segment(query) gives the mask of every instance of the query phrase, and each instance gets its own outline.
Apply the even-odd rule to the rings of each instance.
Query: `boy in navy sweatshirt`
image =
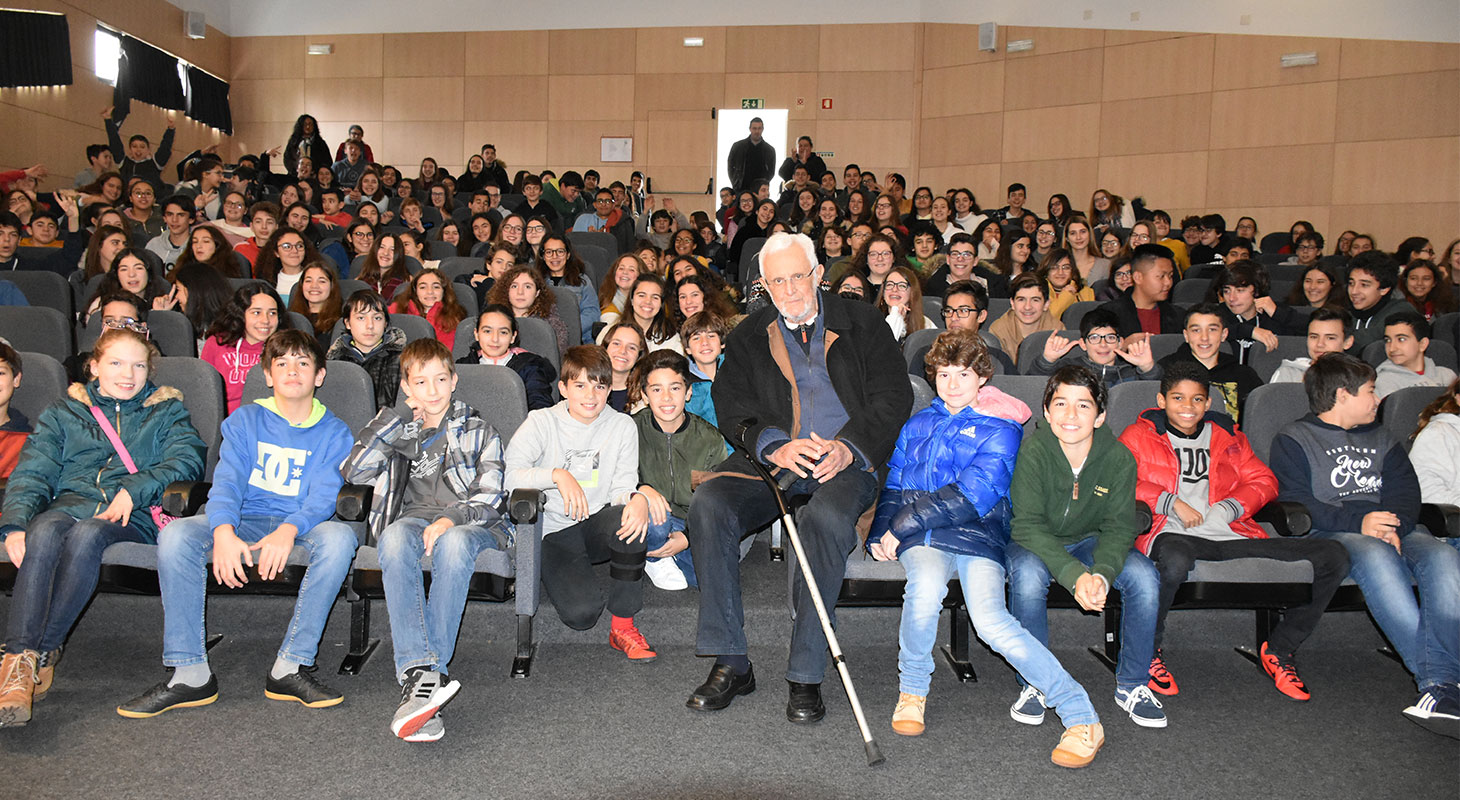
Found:
[[[266,340],[260,362],[274,396],[242,406],[222,423],[223,438],[210,496],[202,514],[176,521],[161,530],[158,548],[159,581],[164,609],[164,665],[174,668],[173,676],[117,708],[122,717],[147,718],[171,709],[207,705],[218,699],[218,684],[207,663],[204,620],[208,560],[216,581],[236,589],[249,581],[247,567],[256,566],[262,580],[271,580],[282,571],[295,545],[307,549],[309,561],[285,640],[265,683],[265,696],[318,708],[340,704],[343,695],[315,680],[311,666],[332,605],[353,559],[358,539],[347,525],[329,522],[343,480],[339,469],[354,443],[350,429],[313,396],[325,378],[324,357],[312,334],[291,330],[277,332]]]
[[[1460,552],[1436,539],[1417,524],[1421,502],[1419,482],[1402,444],[1374,419],[1379,403],[1374,390],[1376,371],[1363,361],[1341,352],[1318,357],[1302,378],[1312,413],[1284,428],[1273,440],[1271,466],[1278,479],[1280,500],[1304,503],[1312,518],[1312,536],[1339,541],[1349,552],[1352,576],[1362,589],[1369,611],[1415,677],[1421,695],[1404,713],[1417,723],[1437,733],[1460,739],[1460,578]],[[1419,589],[1418,603],[1411,583]]]

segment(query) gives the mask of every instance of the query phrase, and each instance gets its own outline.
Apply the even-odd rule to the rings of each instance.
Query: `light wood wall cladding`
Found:
[[[895,169],[915,184],[969,186],[986,206],[1001,206],[1007,182],[1025,182],[1036,207],[1058,190],[1082,208],[1097,186],[1179,214],[1202,210],[1256,216],[1263,231],[1282,229],[1301,215],[1322,228],[1365,227],[1387,248],[1412,232],[1447,241],[1460,231],[1460,47],[1454,44],[1001,26],[996,52],[979,51],[977,26],[951,24],[839,25],[374,34],[229,39],[212,30],[202,42],[181,37],[181,11],[161,0],[39,0],[28,5],[70,14],[77,85],[60,89],[0,90],[0,167],[45,161],[60,175],[80,169],[83,146],[103,139],[98,113],[111,91],[91,76],[92,27],[97,19],[142,36],[232,81],[235,124],[231,155],[282,145],[299,113],[314,113],[331,144],[359,122],[379,157],[412,173],[426,154],[456,172],[483,141],[494,142],[511,169],[596,168],[610,181],[644,169],[662,190],[696,190],[709,180],[713,107],[737,107],[744,96],[790,110],[792,135],[811,134],[836,173],[851,160],[882,175]],[[600,136],[634,136],[632,164],[599,163]],[[138,103],[125,129],[157,136],[165,125],[165,114]],[[225,138],[186,120],[179,125],[178,154]],[[1281,54],[1316,51],[1317,66],[1280,69]],[[714,199],[689,194],[680,207],[709,209]],[[308,43],[331,43],[332,56],[305,56]],[[1006,53],[1007,41],[1033,39],[1030,51]],[[705,47],[683,48],[685,36],[702,36]]]

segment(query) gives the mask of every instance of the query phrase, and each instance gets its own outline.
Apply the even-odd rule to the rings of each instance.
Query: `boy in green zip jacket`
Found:
[[[1046,386],[1043,401],[1045,421],[1022,445],[1009,493],[1013,504],[1012,541],[1005,554],[1009,573],[1011,613],[1042,643],[1048,645],[1047,592],[1052,578],[1069,590],[1084,611],[1103,611],[1110,588],[1120,590],[1122,603],[1121,650],[1116,672],[1116,702],[1139,726],[1163,729],[1168,723],[1161,706],[1147,686],[1159,600],[1159,573],[1148,558],[1132,548],[1140,529],[1135,510],[1136,464],[1133,456],[1104,425],[1107,394],[1098,376],[1080,364],[1057,369]],[[1010,710],[1015,721],[1038,725],[1044,720],[1044,697],[1027,685]]]
[[[633,415],[639,435],[639,491],[649,500],[650,520],[646,542],[649,551],[644,573],[660,589],[677,590],[697,585],[685,530],[692,490],[725,458],[724,440],[717,428],[685,409],[693,393],[689,362],[684,356],[671,350],[658,350],[641,359],[628,381],[634,395],[631,405],[641,402],[647,406]]]

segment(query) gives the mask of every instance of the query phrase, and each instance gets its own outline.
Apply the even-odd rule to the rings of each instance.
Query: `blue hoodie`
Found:
[[[224,420],[221,428],[223,440],[206,509],[209,526],[239,525],[243,516],[281,516],[303,534],[332,516],[343,479],[339,470],[354,443],[348,426],[316,399],[311,413],[305,422],[295,427],[279,414],[272,397],[243,406]]]

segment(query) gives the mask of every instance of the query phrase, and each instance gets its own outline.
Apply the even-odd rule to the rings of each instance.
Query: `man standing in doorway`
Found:
[[[732,186],[738,192],[746,189],[758,181],[769,181],[775,176],[776,160],[776,152],[774,147],[763,139],[764,124],[761,118],[755,117],[750,120],[748,137],[735,143],[730,150],[727,161],[727,169]]]

